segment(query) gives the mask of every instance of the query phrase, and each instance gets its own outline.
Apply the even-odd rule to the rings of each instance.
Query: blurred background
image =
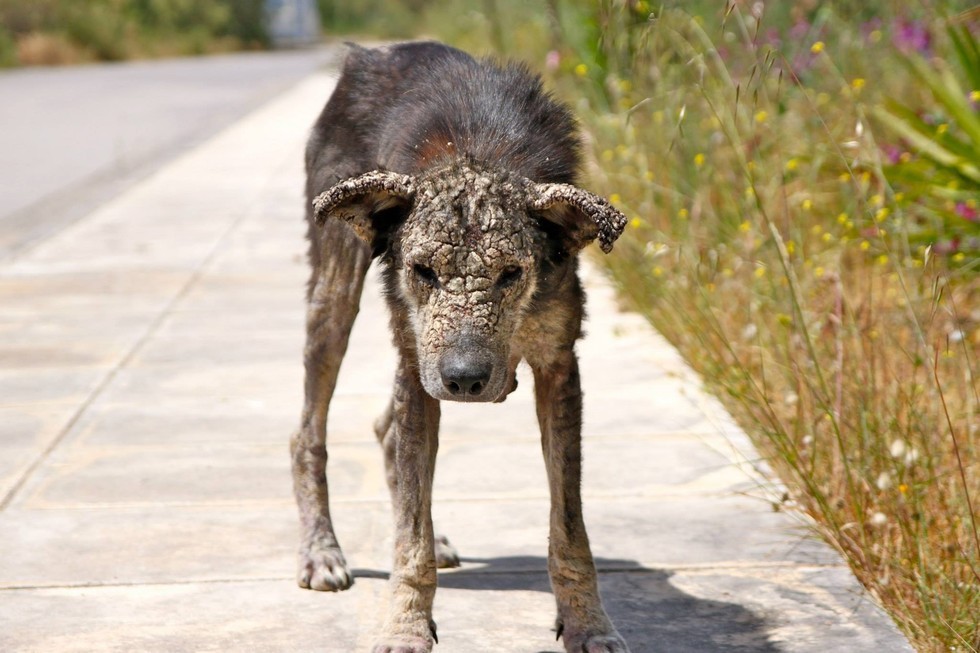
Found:
[[[965,1],[675,0],[400,0],[0,0],[0,65],[11,69],[309,46],[346,40],[437,38],[472,52],[526,60],[578,114],[585,143],[585,185],[607,196],[628,215],[631,224],[612,256],[597,260],[617,282],[624,303],[643,314],[677,347],[741,423],[789,489],[778,509],[798,509],[814,517],[820,534],[836,546],[921,651],[980,651],[980,368],[980,5]],[[287,81],[307,73],[316,59],[263,73]],[[249,59],[243,83],[261,79],[259,59]],[[205,84],[211,89],[234,74],[223,69]],[[0,72],[5,104],[15,98]]]

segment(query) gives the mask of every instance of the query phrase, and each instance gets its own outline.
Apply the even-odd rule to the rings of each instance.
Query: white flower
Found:
[[[797,394],[792,392],[788,392],[784,397],[784,402],[787,404],[785,405],[792,406],[797,404],[799,398]]]
[[[757,336],[758,332],[757,326],[753,323],[749,323],[743,330],[741,335],[742,335],[743,340],[753,340]]]
[[[906,446],[903,440],[894,440],[891,444],[889,449],[890,453],[893,458],[901,458],[905,454],[906,450]]]
[[[905,457],[905,465],[911,465],[916,462],[919,458],[920,454],[918,448],[912,447],[906,452]]]
[[[887,517],[884,513],[880,512],[875,512],[870,519],[870,523],[875,526],[881,526],[885,525],[888,521]]]
[[[892,486],[892,481],[891,476],[887,471],[880,473],[876,481],[876,485],[880,491],[884,491],[888,489]]]

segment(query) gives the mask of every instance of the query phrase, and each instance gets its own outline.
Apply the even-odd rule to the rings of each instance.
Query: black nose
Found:
[[[440,363],[440,371],[444,387],[454,396],[464,397],[468,396],[475,397],[481,395],[485,389],[492,373],[492,363],[483,351],[470,349],[453,349],[445,354]]]

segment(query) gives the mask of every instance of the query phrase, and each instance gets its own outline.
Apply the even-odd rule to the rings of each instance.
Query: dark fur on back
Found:
[[[333,97],[314,127],[307,158],[308,169],[316,169],[321,158],[332,154],[323,144],[337,141],[339,136],[350,145],[345,152],[361,152],[354,174],[380,168],[411,175],[454,158],[465,158],[477,163],[492,164],[539,182],[574,183],[579,162],[579,142],[571,113],[544,90],[540,80],[522,64],[499,65],[490,60],[477,61],[465,53],[437,43],[409,43],[375,51],[353,45]],[[332,105],[343,105],[346,109],[340,116]]]

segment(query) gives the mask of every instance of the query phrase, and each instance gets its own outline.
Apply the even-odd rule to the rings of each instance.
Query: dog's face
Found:
[[[462,401],[493,401],[502,399],[512,387],[511,342],[532,302],[546,256],[569,257],[598,236],[607,251],[625,224],[625,217],[602,200],[586,191],[565,185],[536,184],[504,172],[457,164],[415,178],[379,171],[342,182],[316,199],[316,217],[322,220],[332,215],[346,219],[377,253],[384,253],[395,298],[405,308],[419,367],[420,381],[427,392],[436,399]]]
[[[418,185],[415,205],[391,239],[391,251],[399,297],[403,299],[414,334],[422,385],[432,397],[445,400],[490,401],[500,399],[510,385],[510,343],[533,296],[540,259],[546,250],[545,235],[529,212],[523,187],[509,182],[506,178],[464,168],[422,179]]]

